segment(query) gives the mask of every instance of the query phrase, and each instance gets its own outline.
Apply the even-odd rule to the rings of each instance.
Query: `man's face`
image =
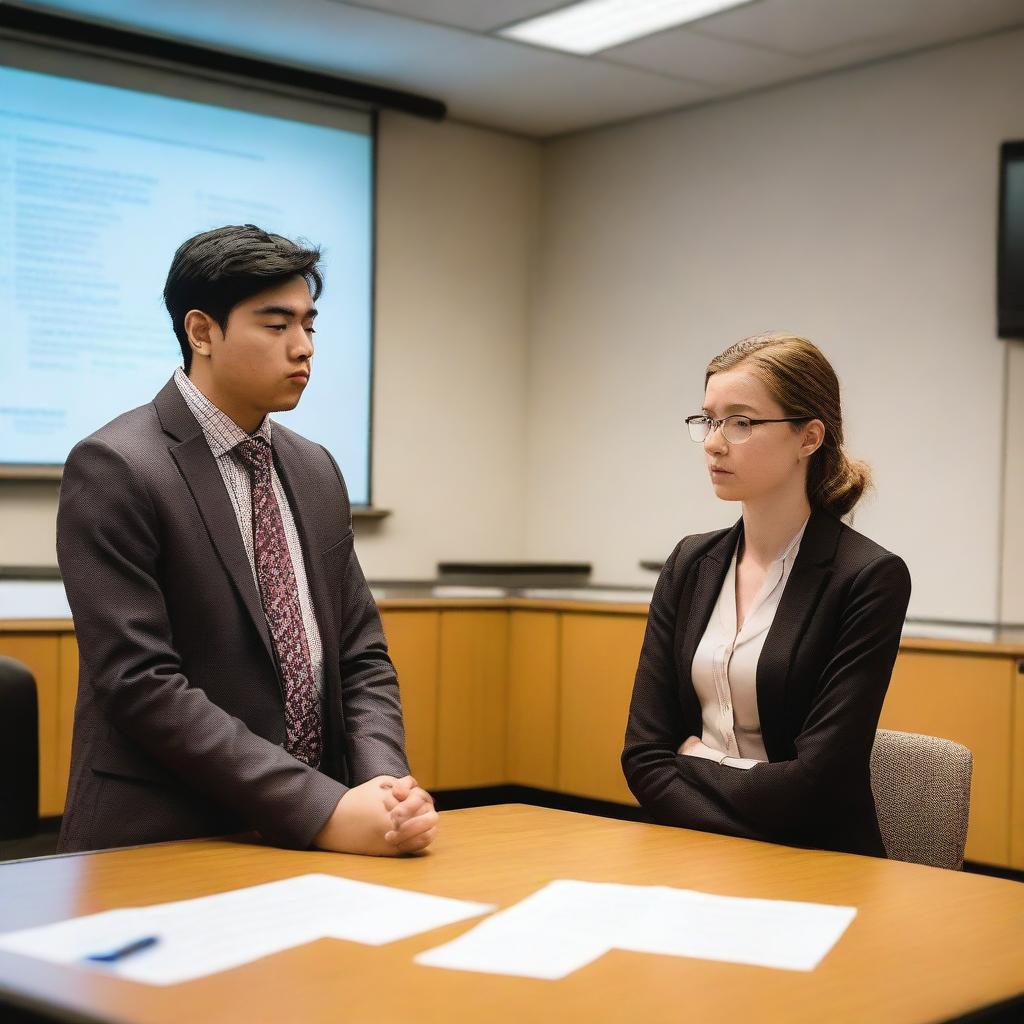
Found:
[[[313,323],[317,314],[305,279],[298,276],[288,282],[266,290],[240,303],[232,309],[223,332],[214,324],[211,330],[208,368],[210,381],[215,391],[233,406],[263,415],[270,412],[290,410],[296,406],[309,380],[313,351]]]

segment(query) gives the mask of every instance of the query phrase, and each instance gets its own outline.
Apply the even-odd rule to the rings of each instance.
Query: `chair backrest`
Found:
[[[20,662],[8,657],[0,657],[0,839],[13,839],[34,835],[38,825],[38,721],[36,683],[30,670]]]
[[[968,821],[973,754],[969,749],[950,740],[920,734],[878,729],[871,757],[871,781],[881,833],[888,857],[892,859],[954,869],[962,868]]]

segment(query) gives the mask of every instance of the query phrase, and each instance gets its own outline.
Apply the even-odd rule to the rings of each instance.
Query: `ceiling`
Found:
[[[399,88],[444,101],[452,118],[533,137],[543,138],[700,103],[957,40],[1024,25],[1024,0],[761,0],[586,57],[537,48],[493,35],[497,28],[563,5],[556,0],[293,0],[173,0],[54,0],[21,6],[67,14],[182,41]]]

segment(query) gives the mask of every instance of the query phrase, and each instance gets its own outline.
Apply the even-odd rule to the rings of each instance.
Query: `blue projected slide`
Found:
[[[327,447],[343,468],[354,504],[369,501],[369,438],[372,266],[372,140],[368,134],[3,67],[0,71],[0,303],[6,315],[0,345],[0,465],[61,465],[73,444],[120,413],[151,400],[182,359],[160,295],[175,248],[191,234],[225,224],[255,223],[273,232],[322,245],[326,288],[320,299],[312,379],[297,410],[273,417]]]

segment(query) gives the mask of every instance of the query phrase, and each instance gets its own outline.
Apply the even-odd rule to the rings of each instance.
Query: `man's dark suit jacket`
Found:
[[[377,612],[353,549],[350,504],[341,474],[327,450],[274,423],[274,460],[297,525],[324,654],[323,704],[324,750],[319,772],[286,753],[283,693],[261,601],[226,487],[201,429],[172,379],[150,404],[124,414],[77,445],[66,462],[60,494],[57,533],[58,557],[76,628],[81,663],[69,789],[59,848],[74,851],[257,829],[268,841],[295,848],[308,847],[348,787],[383,773],[402,777],[408,771],[397,682]]]
[[[756,672],[757,704],[768,761],[745,771],[676,752],[686,737],[702,735],[701,707],[691,679],[692,659],[709,621],[743,528],[741,520],[730,529],[684,538],[669,557],[654,592],[632,697],[622,762],[627,783],[640,803],[658,823],[782,843],[884,856],[870,784],[869,761],[877,723],[894,664],[911,588],[909,572],[901,559],[819,509],[811,513],[794,566],[763,647]]]

